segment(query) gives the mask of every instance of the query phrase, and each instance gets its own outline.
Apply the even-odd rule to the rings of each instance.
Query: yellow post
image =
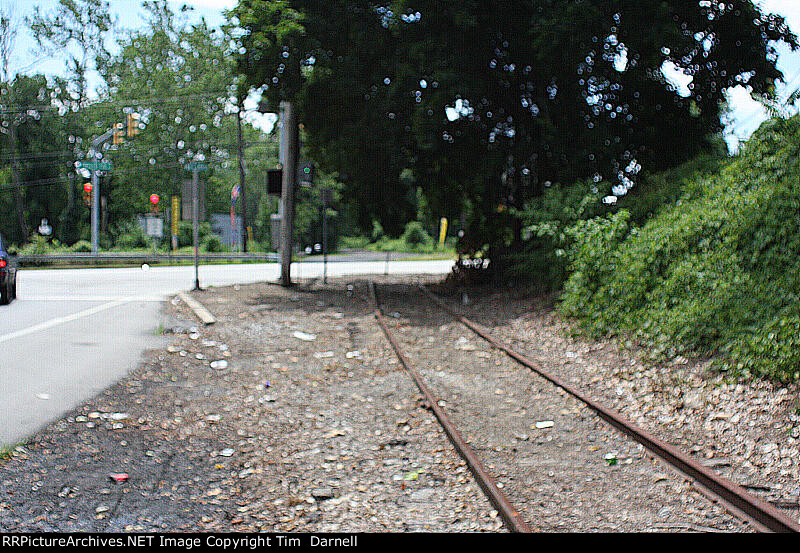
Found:
[[[173,250],[177,248],[178,226],[179,219],[180,215],[180,198],[177,196],[173,196],[171,199],[171,226],[172,244]]]
[[[445,242],[447,230],[447,225],[448,223],[447,218],[442,217],[440,220],[440,228],[439,243],[439,247],[442,248]]]

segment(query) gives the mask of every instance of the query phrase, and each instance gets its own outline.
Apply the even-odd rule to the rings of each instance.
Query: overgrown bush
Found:
[[[180,221],[178,227],[178,246],[180,247],[193,246],[193,223],[190,221]],[[206,237],[212,233],[211,225],[207,222],[200,222],[198,225],[198,237],[200,245],[205,241]]]
[[[92,247],[90,242],[86,240],[79,240],[69,248],[71,252],[82,253],[88,253],[92,251]]]
[[[214,234],[210,234],[204,239],[203,244],[203,248],[206,252],[213,253],[218,253],[223,251],[224,247],[222,241],[219,236]]]
[[[146,248],[149,244],[149,239],[142,228],[134,221],[127,221],[116,226],[112,233],[114,242],[114,248],[121,250],[133,250],[142,248]]]
[[[718,367],[746,376],[762,376],[784,381],[800,379],[800,219],[800,117],[766,122],[752,137],[741,154],[715,175],[686,182],[683,198],[663,208],[645,224],[626,233],[619,215],[575,225],[571,231],[575,242],[569,250],[572,272],[565,286],[560,310],[579,319],[584,327],[607,335],[629,330],[657,354],[668,358],[683,351],[718,355]]]
[[[377,220],[373,220],[372,225],[372,230],[370,238],[370,242],[376,242],[385,236],[384,230],[381,224]]]
[[[421,223],[417,221],[412,221],[407,223],[401,238],[405,244],[411,248],[418,248],[422,246],[433,244],[433,239],[425,230]]]
[[[579,221],[587,220],[602,213],[609,213],[609,208],[600,203],[600,194],[592,191],[593,183],[584,181],[568,187],[555,185],[547,189],[544,194],[532,200],[524,211],[515,213],[521,219],[523,226],[521,233],[522,243],[521,249],[508,253],[509,263],[508,276],[527,281],[535,287],[545,291],[560,289],[568,275],[568,260],[566,252],[572,240],[568,229]]]

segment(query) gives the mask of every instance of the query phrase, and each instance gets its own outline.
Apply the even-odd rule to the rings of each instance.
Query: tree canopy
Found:
[[[316,0],[242,0],[230,14],[241,27],[239,69],[272,103],[289,98],[298,105],[310,152],[328,169],[337,172],[361,207],[363,219],[373,217],[396,231],[396,220],[411,208],[414,187],[421,187],[434,211],[452,217],[466,208],[484,242],[496,231],[518,237],[519,226],[501,219],[555,183],[570,184],[583,179],[620,190],[630,188],[641,170],[656,171],[677,165],[707,148],[711,136],[721,131],[726,89],[742,84],[755,95],[770,96],[782,76],[776,65],[778,40],[796,49],[798,41],[781,16],[763,13],[749,0],[669,0],[643,3],[636,0],[538,0],[498,2],[425,0],[324,2]],[[674,84],[673,74],[683,74],[690,83],[685,88]]]
[[[165,200],[181,193],[181,181],[190,178],[183,165],[199,155],[209,162],[206,195],[208,213],[228,213],[231,208],[231,189],[238,181],[236,111],[239,98],[230,36],[225,28],[211,28],[203,19],[191,23],[186,7],[176,11],[164,0],[143,2],[144,23],[130,30],[115,26],[109,14],[109,3],[101,0],[61,0],[48,11],[36,8],[27,22],[42,49],[49,50],[66,47],[67,69],[65,76],[9,75],[8,65],[18,22],[0,12],[0,61],[2,65],[0,113],[0,211],[17,215],[0,220],[0,232],[12,245],[27,242],[43,217],[48,219],[59,242],[70,244],[88,238],[89,210],[81,200],[82,186],[89,179],[77,172],[75,163],[89,155],[91,140],[133,116],[138,135],[100,147],[104,158],[113,162],[113,171],[101,177],[101,247],[110,247],[121,234],[129,231],[144,239],[131,219],[152,209],[148,199],[153,192]],[[269,200],[264,189],[266,170],[277,165],[277,139],[245,123],[243,131],[248,197],[248,222],[255,227],[256,239],[265,243],[269,235]],[[101,85],[89,94],[87,72],[96,70]],[[117,45],[107,48],[102,35],[112,31]]]

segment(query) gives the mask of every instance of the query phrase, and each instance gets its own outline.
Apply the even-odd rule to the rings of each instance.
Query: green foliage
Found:
[[[82,253],[89,253],[92,251],[91,242],[84,240],[79,240],[69,248],[71,252]]]
[[[692,158],[708,148],[707,137],[719,133],[726,90],[745,81],[754,93],[771,95],[781,73],[776,67],[776,42],[796,47],[798,41],[781,17],[762,12],[752,0],[733,0],[729,2],[558,0],[502,3],[401,0],[391,3],[246,0],[230,11],[244,30],[237,38],[239,70],[276,107],[279,100],[292,100],[308,133],[308,150],[327,170],[341,174],[346,197],[356,204],[361,228],[367,232],[373,219],[378,219],[391,237],[399,235],[407,220],[465,216],[468,236],[461,245],[468,252],[486,252],[498,268],[500,256],[519,250],[518,220],[507,215],[544,193],[549,183],[571,183],[598,177],[618,186],[628,183],[637,165],[657,173]],[[685,93],[662,76],[665,63],[693,76],[692,86]],[[416,187],[422,188],[425,202],[416,201]]]
[[[218,253],[224,251],[224,247],[222,241],[218,236],[214,234],[210,234],[205,238],[203,242],[202,247],[206,252],[213,253]]]
[[[385,236],[383,227],[378,220],[373,220],[372,225],[372,231],[370,237],[372,242],[376,242]]]
[[[18,250],[19,255],[46,255],[54,250],[53,244],[52,246],[45,236],[35,235],[31,241],[24,247]]]
[[[357,236],[343,236],[339,238],[339,245],[341,248],[352,249],[361,249],[366,247],[370,242],[369,237]]]
[[[138,249],[147,247],[150,243],[150,239],[146,235],[143,229],[136,223],[132,221],[128,221],[120,224],[114,229],[112,233],[115,249],[126,251]]]
[[[178,247],[193,246],[193,225],[191,221],[180,221],[178,225]],[[198,226],[198,240],[201,245],[206,239],[212,232],[210,223],[206,222],[200,222]]]
[[[363,247],[369,250],[384,252],[402,252],[425,253],[433,253],[436,249],[436,242],[431,237],[419,221],[411,221],[406,225],[401,238],[391,238],[382,234],[377,240],[369,242],[367,238],[359,239],[348,238],[345,243],[354,244],[359,244],[351,247]]]
[[[763,124],[746,145],[742,153],[715,175],[697,178],[685,185],[683,198],[664,207],[641,227],[625,232],[624,210],[612,216],[579,223],[570,230],[575,242],[569,251],[572,273],[565,286],[560,310],[578,318],[586,329],[600,333],[632,332],[658,355],[669,357],[686,350],[704,354],[722,354],[718,367],[748,376],[763,376],[783,381],[799,379],[800,351],[797,346],[800,323],[800,210],[800,115],[787,120],[773,120]]]
[[[402,237],[403,241],[411,248],[432,244],[433,240],[431,237],[425,230],[421,223],[417,221],[410,221],[405,227]]]
[[[697,181],[699,177],[712,175],[720,171],[723,166],[729,162],[727,150],[725,146],[704,151],[694,158],[678,166],[662,172],[646,174],[637,180],[636,184],[626,195],[619,197],[615,209],[627,209],[631,214],[631,222],[637,226],[641,226],[665,205],[672,204],[683,196],[687,188]]]
[[[572,240],[568,228],[578,222],[608,211],[600,202],[596,187],[591,181],[583,181],[569,187],[556,185],[550,187],[541,195],[531,200],[523,210],[514,213],[520,220],[523,226],[520,233],[521,240],[517,249],[509,254],[510,267],[508,271],[508,276],[528,281],[541,290],[548,291],[560,288],[568,273],[568,259],[565,252]]]

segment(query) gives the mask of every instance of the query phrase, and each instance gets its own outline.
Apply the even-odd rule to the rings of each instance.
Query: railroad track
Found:
[[[445,313],[518,364],[522,365],[586,406],[607,423],[640,444],[652,454],[689,478],[708,497],[722,506],[737,518],[753,526],[756,530],[768,532],[800,532],[800,524],[768,503],[750,494],[737,484],[719,475],[711,469],[700,464],[678,449],[637,426],[620,415],[543,369],[541,364],[506,345],[484,328],[456,312],[425,287],[419,286],[420,293]],[[455,448],[466,462],[480,487],[494,506],[508,529],[513,532],[532,532],[532,528],[523,518],[486,469],[481,460],[450,419],[429,387],[403,351],[398,340],[394,337],[380,303],[380,292],[371,280],[369,286],[375,311],[375,317],[405,370],[409,373]]]

